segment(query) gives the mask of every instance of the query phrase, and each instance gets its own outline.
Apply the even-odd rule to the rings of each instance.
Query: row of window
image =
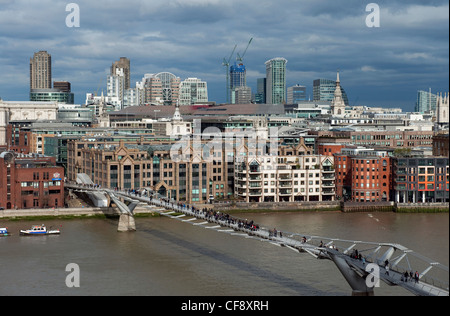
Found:
[[[44,188],[48,188],[50,186],[59,186],[61,185],[61,181],[50,181],[48,182],[21,182],[21,187],[31,187],[31,186],[35,188],[39,188],[40,183],[42,183],[42,184]]]

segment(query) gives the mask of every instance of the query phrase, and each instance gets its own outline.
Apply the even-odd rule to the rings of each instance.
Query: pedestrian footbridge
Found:
[[[138,203],[144,203],[164,216],[203,228],[244,238],[267,242],[277,246],[284,247],[298,253],[306,253],[318,259],[325,259],[333,261],[352,289],[352,295],[374,295],[374,291],[381,281],[391,286],[399,286],[418,296],[449,296],[449,267],[419,254],[408,248],[396,243],[383,243],[348,240],[290,232],[270,230],[255,223],[235,218],[224,213],[206,209],[200,209],[158,197],[100,188],[84,184],[69,184],[64,185],[70,189],[101,192],[109,197],[117,205],[121,212],[121,220],[118,227],[123,226],[122,231],[135,230],[133,210]]]

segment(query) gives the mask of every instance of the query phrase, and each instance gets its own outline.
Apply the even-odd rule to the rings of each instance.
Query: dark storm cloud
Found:
[[[339,1],[260,0],[222,1],[215,0],[89,1],[74,1],[80,6],[81,28],[65,27],[66,1],[0,0],[0,42],[1,46],[0,69],[9,74],[0,77],[0,97],[7,99],[28,99],[28,60],[37,50],[46,50],[52,54],[54,77],[71,81],[79,102],[84,102],[84,93],[96,90],[101,80],[105,86],[107,71],[112,62],[122,56],[130,57],[132,69],[132,80],[137,81],[146,73],[170,71],[182,78],[197,77],[208,81],[210,100],[224,102],[225,69],[222,65],[223,58],[229,56],[235,44],[238,52],[243,52],[250,38],[254,38],[245,58],[248,84],[255,90],[257,78],[265,76],[265,61],[274,57],[288,58],[288,85],[303,83],[312,93],[312,80],[319,78],[335,78],[336,69],[341,69],[343,84],[351,99],[367,103],[380,102],[381,94],[387,103],[393,100],[404,106],[413,106],[417,90],[425,86],[437,91],[448,88],[448,0],[376,1],[381,10],[381,28],[368,28],[365,24],[367,4],[374,1],[351,0]],[[391,93],[397,89],[402,95]],[[378,87],[371,93],[371,86]],[[379,93],[380,89],[385,89],[386,93]]]

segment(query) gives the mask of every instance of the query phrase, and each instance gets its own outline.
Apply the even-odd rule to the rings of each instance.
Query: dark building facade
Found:
[[[401,203],[417,203],[440,202],[449,202],[449,157],[436,157],[411,157],[397,158],[394,162],[394,173],[396,194],[395,201]]]

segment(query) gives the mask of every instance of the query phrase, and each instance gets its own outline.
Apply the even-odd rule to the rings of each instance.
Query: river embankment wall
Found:
[[[324,201],[320,202],[288,202],[272,203],[268,202],[262,203],[247,203],[243,202],[194,205],[198,208],[210,208],[218,211],[227,213],[256,212],[293,212],[322,211],[361,212],[387,212],[410,213],[428,213],[449,212],[449,203],[396,203],[392,202],[368,203],[345,202],[333,201]],[[62,217],[99,217],[120,216],[120,211],[114,207],[105,208],[93,207],[81,207],[79,208],[58,208],[36,209],[14,209],[0,210],[0,218],[17,218]],[[155,210],[142,207],[136,207],[133,214],[140,215],[145,215],[154,214]]]
[[[199,205],[196,207],[203,208],[211,208],[217,211],[226,212],[270,212],[303,211],[339,211],[348,213],[355,212],[388,212],[411,213],[415,212],[422,213],[426,213],[449,212],[449,203],[399,203],[386,201],[384,202],[353,202],[331,201],[321,201],[319,202],[282,202],[274,203],[270,202],[254,203],[237,202],[225,203],[219,203]]]
[[[71,217],[109,217],[120,216],[120,212],[117,208],[113,207],[104,208],[94,207],[84,207],[82,208],[58,208],[36,209],[16,209],[0,210],[0,218],[8,219],[19,218],[33,218],[54,217],[58,218]],[[140,207],[136,207],[133,213],[136,215],[144,215],[151,214],[155,213],[155,210]]]

